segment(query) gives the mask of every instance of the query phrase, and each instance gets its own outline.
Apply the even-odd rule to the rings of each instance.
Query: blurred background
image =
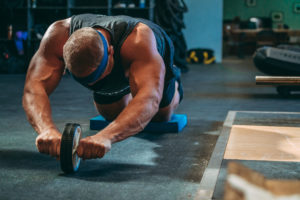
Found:
[[[0,73],[25,73],[30,59],[36,50],[48,26],[56,20],[64,19],[73,15],[83,13],[94,13],[108,15],[126,15],[148,19],[155,22],[164,28],[174,42],[176,49],[176,63],[184,72],[188,72],[187,62],[194,62],[208,64],[216,62],[221,63],[224,58],[235,56],[240,59],[248,56],[252,56],[256,49],[263,46],[276,46],[280,44],[300,45],[300,0],[175,0],[91,0],[87,1],[81,0],[1,0],[0,5]],[[197,60],[192,58],[198,53]]]

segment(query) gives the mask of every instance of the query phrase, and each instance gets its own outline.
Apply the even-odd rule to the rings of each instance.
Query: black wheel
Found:
[[[289,97],[290,97],[291,93],[291,90],[290,89],[286,87],[282,87],[282,85],[280,88],[280,86],[276,88],[279,95],[286,98]]]
[[[79,167],[80,163],[80,159],[76,153],[76,150],[78,146],[80,138],[81,138],[81,128],[79,124],[73,123],[67,123],[63,132],[61,141],[60,156],[60,163],[62,171],[66,173],[72,173],[77,171]]]

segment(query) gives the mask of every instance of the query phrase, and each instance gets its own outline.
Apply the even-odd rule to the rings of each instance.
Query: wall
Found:
[[[241,20],[246,20],[250,18],[251,17],[270,17],[272,12],[275,11],[282,11],[283,13],[283,23],[288,25],[291,29],[300,29],[300,14],[297,14],[293,12],[293,5],[296,3],[300,3],[300,0],[256,0],[256,6],[254,7],[247,7],[245,1],[246,0],[224,0],[224,19],[227,20],[233,19],[236,16],[240,16]],[[276,27],[276,23],[274,23],[274,27]]]
[[[185,0],[189,10],[184,16],[184,20],[186,25],[186,29],[184,29],[184,33],[187,43],[188,49],[195,48],[209,48],[214,50],[217,62],[222,62],[222,31],[223,9],[223,0]]]

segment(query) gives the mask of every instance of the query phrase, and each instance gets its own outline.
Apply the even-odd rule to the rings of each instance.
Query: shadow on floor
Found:
[[[94,160],[82,161],[79,172],[73,174],[67,175],[60,173],[59,165],[59,161],[56,161],[55,159],[37,152],[18,150],[14,149],[14,150],[1,149],[0,152],[0,169],[3,170],[11,169],[18,170],[22,169],[29,170],[44,170],[54,172],[58,172],[60,176],[83,179],[88,181],[115,182],[119,182],[128,181],[134,179],[138,179],[144,176],[150,175],[152,174],[148,172],[151,168],[155,168],[155,166],[140,165],[136,164],[121,163],[113,162],[105,160]]]
[[[42,170],[57,170],[57,162],[55,158],[50,158],[49,156],[41,154],[38,152],[29,151],[25,150],[13,149],[0,149],[0,169],[8,169],[6,168],[15,169],[20,169],[37,170],[35,169]]]
[[[190,129],[186,128],[183,132],[179,133],[160,134],[146,133],[141,133],[133,137],[155,143],[155,147],[150,151],[158,157],[154,157],[151,164],[145,164],[135,163],[129,160],[128,162],[124,161],[119,162],[116,156],[108,156],[101,159],[89,160],[81,162],[80,169],[77,173],[69,175],[62,174],[60,170],[59,162],[52,158],[36,151],[32,151],[17,149],[0,149],[0,169],[4,170],[11,169],[18,170],[22,169],[29,170],[42,170],[57,174],[63,177],[72,178],[95,182],[109,182],[113,183],[120,182],[126,182],[131,180],[152,181],[156,181],[155,177],[167,177],[171,179],[183,180],[189,182],[200,182],[202,175],[199,171],[203,171],[207,163],[208,158],[211,154],[212,144],[213,146],[218,135],[212,135],[204,134],[203,131],[208,129],[213,131],[217,129],[221,123],[214,123],[203,121],[202,126],[194,129]],[[128,154],[135,153],[128,148]],[[125,153],[119,156],[126,155]]]
[[[127,182],[131,180],[141,180],[146,179],[150,176],[154,176],[155,175],[150,173],[156,168],[153,166],[137,164],[121,163],[102,160],[92,161],[94,160],[89,160],[80,165],[80,170],[76,173],[68,175],[61,173],[60,176],[71,178],[75,178],[80,179],[87,181],[98,182],[109,182],[113,183],[122,182]]]

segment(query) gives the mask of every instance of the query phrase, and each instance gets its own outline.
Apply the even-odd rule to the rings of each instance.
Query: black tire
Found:
[[[79,124],[73,123],[67,123],[63,132],[61,141],[60,156],[60,164],[61,168],[64,173],[72,173],[77,171],[79,167],[80,162],[80,158],[78,157],[76,153],[73,153],[73,149],[76,147],[81,137],[81,128]],[[76,143],[77,140],[77,144]]]

